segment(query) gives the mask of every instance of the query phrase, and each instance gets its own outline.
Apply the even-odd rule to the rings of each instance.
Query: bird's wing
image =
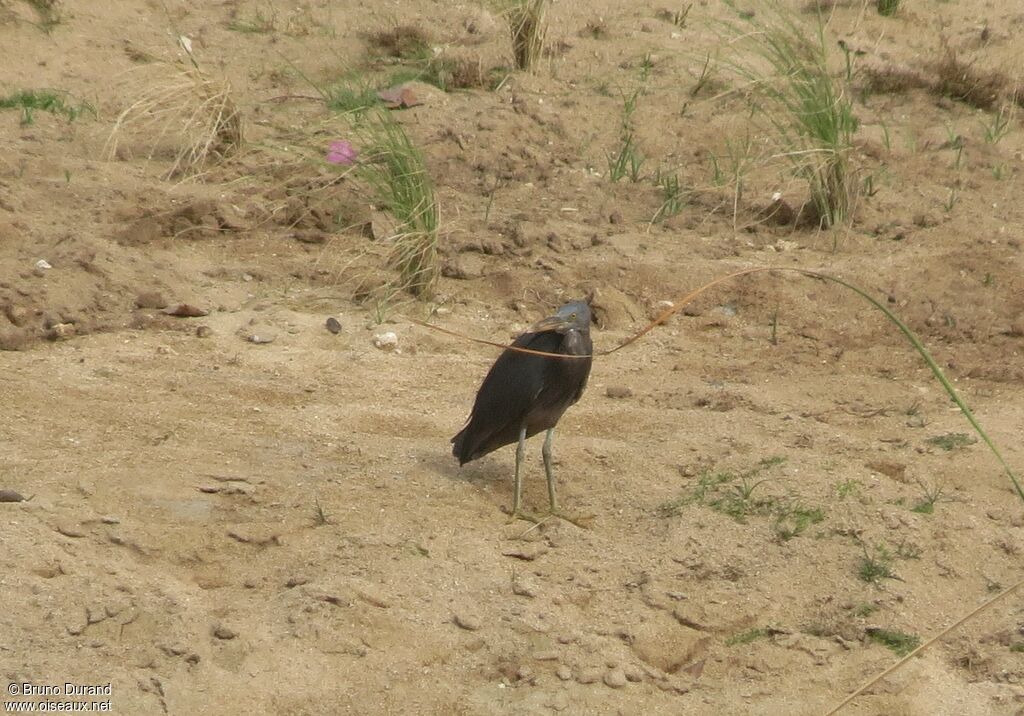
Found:
[[[507,350],[499,357],[491,368],[478,391],[469,422],[460,434],[466,443],[464,453],[468,459],[473,459],[516,440],[523,422],[544,386],[546,358]],[[553,332],[523,334],[513,342],[513,346],[548,352],[557,352],[562,337]]]

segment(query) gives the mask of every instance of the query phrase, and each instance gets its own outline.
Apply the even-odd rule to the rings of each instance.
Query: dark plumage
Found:
[[[504,351],[491,368],[478,391],[470,417],[465,427],[452,439],[454,455],[462,465],[504,446],[517,442],[514,512],[518,513],[521,491],[519,472],[524,440],[542,431],[548,431],[543,451],[552,511],[557,509],[551,465],[551,446],[553,429],[567,408],[579,400],[585,388],[591,367],[592,344],[589,333],[591,314],[586,302],[574,301],[561,307],[556,314],[539,322],[513,342],[512,346],[552,353],[587,356],[581,359],[556,359],[509,350]]]

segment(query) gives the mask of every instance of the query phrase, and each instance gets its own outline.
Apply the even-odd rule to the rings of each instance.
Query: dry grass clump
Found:
[[[960,60],[955,50],[947,46],[941,59],[935,65],[936,78],[935,91],[940,94],[984,110],[991,110],[997,107],[1003,97],[1016,94],[1012,89],[1009,79],[999,71],[982,71],[975,68],[972,63],[966,63]]]
[[[934,90],[934,83],[921,72],[905,66],[885,65],[860,67],[857,72],[860,88],[868,94],[898,94],[917,89]]]
[[[165,158],[172,162],[166,174],[166,178],[190,176],[234,153],[243,141],[242,115],[233,99],[230,85],[225,81],[212,78],[193,64],[156,64],[157,77],[139,78],[143,88],[135,101],[119,115],[107,141],[106,149],[109,158],[129,156],[132,144],[145,146],[146,160]]]
[[[425,31],[418,27],[410,25],[401,25],[391,29],[374,33],[369,36],[369,40],[373,47],[374,53],[383,56],[404,59],[420,59],[431,53],[431,38]]]
[[[547,28],[546,13],[548,0],[509,0],[502,5],[501,10],[510,28],[513,53],[516,68],[523,70],[531,70],[542,56]]]

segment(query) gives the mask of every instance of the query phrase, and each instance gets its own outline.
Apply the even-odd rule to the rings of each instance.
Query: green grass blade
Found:
[[[937,363],[914,332],[883,304],[865,291],[841,279],[821,273],[800,269],[784,269],[794,271],[838,284],[856,293],[882,312],[905,336],[925,361],[937,379],[974,429],[995,456],[1011,481],[1019,497],[1024,501],[1024,490],[1019,480],[994,443],[981,426],[967,405],[961,398]]]

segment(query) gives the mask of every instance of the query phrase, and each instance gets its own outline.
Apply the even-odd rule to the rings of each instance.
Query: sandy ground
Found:
[[[500,18],[474,4],[450,2],[89,3],[0,1],[3,92],[51,87],[93,107],[73,120],[37,109],[29,123],[14,109],[0,116],[0,308],[0,487],[32,499],[0,505],[0,678],[14,684],[111,684],[114,713],[598,713],[819,714],[898,657],[883,641],[929,637],[1022,576],[1024,509],[984,445],[948,437],[971,430],[919,358],[873,308],[837,287],[791,275],[762,275],[720,286],[632,347],[595,362],[588,392],[560,423],[555,448],[562,504],[580,521],[510,522],[512,449],[459,469],[448,450],[495,351],[414,326],[406,315],[503,342],[568,298],[594,294],[596,347],[614,347],[683,293],[722,274],[757,264],[822,269],[868,288],[919,333],[1013,467],[1024,470],[1024,290],[1021,109],[1008,102],[984,111],[922,88],[858,95],[857,170],[874,182],[848,230],[770,225],[760,214],[777,191],[793,207],[806,200],[806,188],[766,153],[736,79],[717,69],[711,91],[691,93],[726,11],[716,3],[695,3],[681,27],[659,3],[556,3],[551,10],[550,55],[536,75],[512,73],[497,91],[416,89],[425,101],[400,117],[424,152],[442,203],[444,277],[432,302],[360,303],[353,294],[368,271],[386,275],[365,196],[317,158],[348,126],[315,92],[354,70],[379,79],[383,60],[366,65],[373,34],[405,23],[421,28],[440,53],[507,65],[508,43]],[[849,714],[1024,714],[1024,596],[1014,595],[989,610],[855,701]],[[1024,16],[1016,0],[919,1],[889,19],[858,3],[838,3],[827,32],[856,51],[857,68],[898,68],[931,80],[945,41],[976,69],[1020,77]],[[170,75],[184,34],[208,76],[227,79],[246,124],[243,148],[190,182],[164,178],[174,161],[173,139],[127,131],[114,158],[103,151],[118,114]],[[640,87],[634,121],[647,180],[609,182],[606,155],[616,150],[624,95]],[[660,167],[694,192],[680,214],[653,224],[662,196],[649,177]],[[711,177],[748,133],[754,147],[742,194]],[[541,510],[546,502],[539,439],[529,445],[526,504]],[[985,139],[1001,107],[1011,117],[1004,137]],[[169,317],[159,307],[187,303],[207,316]],[[395,332],[399,351],[376,349],[374,336]],[[802,2],[793,16],[814,19]]]

